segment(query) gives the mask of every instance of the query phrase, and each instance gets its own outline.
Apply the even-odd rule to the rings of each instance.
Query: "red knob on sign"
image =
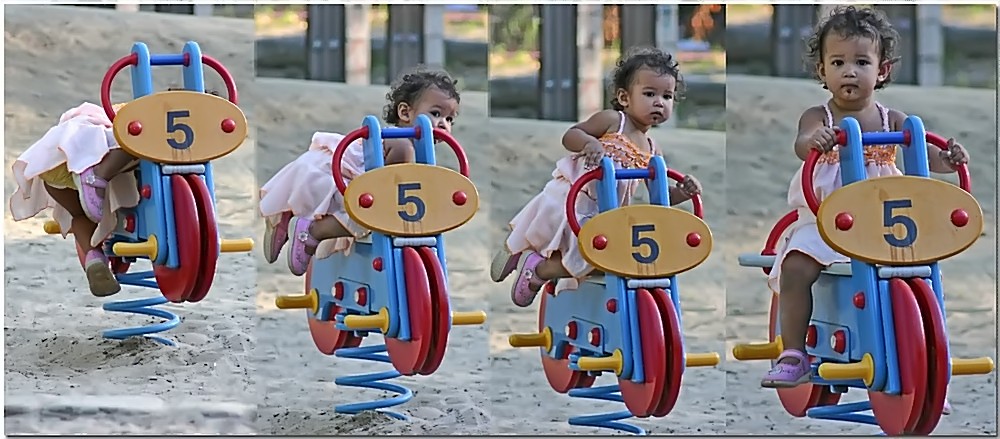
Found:
[[[452,198],[454,204],[458,206],[462,206],[467,203],[468,198],[466,194],[462,191],[455,191]]]
[[[959,227],[963,227],[968,224],[970,218],[968,213],[963,209],[955,209],[951,214],[951,221],[955,226]]]
[[[598,250],[602,250],[606,248],[608,244],[608,238],[603,235],[598,235],[593,238],[592,243],[593,247]]]
[[[852,215],[846,212],[840,212],[835,218],[835,225],[838,230],[845,231],[849,230],[853,225],[854,220]]]
[[[359,205],[363,208],[369,208],[373,205],[374,199],[373,195],[369,193],[365,193],[359,196]]]
[[[236,128],[236,123],[233,119],[225,118],[221,123],[221,129],[226,133],[232,133]]]
[[[137,136],[141,134],[142,130],[142,124],[138,121],[131,121],[127,126],[128,133],[133,136]]]
[[[691,247],[698,247],[701,242],[701,238],[699,234],[695,232],[692,232],[687,235],[686,240],[687,245]]]

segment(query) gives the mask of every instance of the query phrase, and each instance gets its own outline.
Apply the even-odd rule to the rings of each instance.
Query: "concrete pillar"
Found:
[[[198,16],[214,16],[214,5],[210,4],[204,4],[198,3],[193,5],[193,15]]]
[[[424,34],[423,38],[424,46],[424,64],[432,68],[439,68],[443,69],[445,64],[445,44],[444,27],[445,5],[441,4],[427,4],[423,6],[424,18]]]
[[[346,84],[363,85],[369,85],[371,81],[371,23],[370,16],[371,6],[366,4],[345,4],[345,55],[345,80]]]
[[[578,97],[577,120],[583,120],[604,108],[603,101],[604,70],[602,62],[603,52],[603,4],[577,4],[576,8],[577,16],[577,31],[576,35],[578,59]]]
[[[916,60],[917,80],[919,85],[934,86],[943,86],[944,67],[944,36],[941,18],[942,12],[942,5],[921,4],[917,6],[917,35]]]
[[[672,54],[676,57],[678,53],[680,37],[680,29],[678,4],[660,4],[656,6],[657,21],[656,19],[656,47]],[[672,127],[676,126],[677,120],[676,116],[671,118],[660,126]]]
[[[140,5],[136,3],[118,3],[114,6],[117,11],[128,12],[139,12],[140,8]]]

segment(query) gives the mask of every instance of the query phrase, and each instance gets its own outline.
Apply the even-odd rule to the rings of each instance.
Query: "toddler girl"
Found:
[[[260,190],[260,214],[265,217],[264,253],[269,264],[276,261],[283,245],[292,237],[287,259],[289,270],[298,277],[304,274],[313,255],[323,258],[335,252],[349,250],[355,239],[371,233],[350,218],[344,207],[343,197],[338,191],[331,172],[333,151],[345,136],[337,133],[315,132],[308,150],[276,173]],[[386,96],[388,103],[384,110],[385,123],[401,127],[412,126],[420,113],[429,116],[433,126],[450,132],[458,112],[460,98],[455,81],[447,73],[417,70],[406,74],[392,87]],[[386,165],[413,162],[415,153],[412,139],[383,139],[383,152]],[[347,148],[341,166],[344,179],[348,182],[365,172],[362,140],[358,140]]]
[[[560,279],[556,289],[576,288],[578,282],[594,270],[581,256],[577,246],[577,239],[569,227],[565,212],[565,205],[571,184],[583,174],[596,166],[605,155],[614,160],[616,168],[638,169],[647,167],[651,156],[660,153],[646,134],[651,127],[667,121],[672,113],[674,101],[683,82],[678,64],[672,55],[656,49],[640,49],[633,51],[618,62],[613,74],[614,97],[611,102],[613,110],[603,110],[567,130],[562,139],[563,146],[572,153],[557,162],[550,181],[510,222],[511,232],[502,248],[495,255],[491,265],[491,277],[494,282],[500,282],[516,269],[519,274],[511,289],[512,302],[521,307],[529,306],[542,286],[549,280]],[[599,213],[593,183],[588,185],[578,199],[576,209],[583,222]],[[689,176],[670,190],[671,204],[681,203],[700,193],[700,182]],[[617,184],[618,200],[621,207],[630,204],[639,180],[619,180]]]
[[[14,221],[20,221],[33,217],[48,207],[53,208],[53,219],[59,223],[63,237],[72,232],[77,245],[85,254],[83,263],[91,293],[99,298],[120,292],[120,286],[111,271],[108,259],[101,248],[103,240],[116,228],[117,218],[112,213],[123,207],[134,207],[140,202],[134,173],[123,171],[136,168],[135,158],[119,148],[113,133],[112,124],[101,106],[87,102],[62,114],[57,124],[18,157],[12,167],[17,187],[9,203]],[[116,111],[125,104],[114,105]]]
[[[890,82],[892,65],[898,60],[894,53],[899,36],[882,12],[867,8],[841,7],[819,25],[808,43],[808,58],[815,68],[815,76],[832,95],[825,104],[809,108],[800,116],[798,132],[794,147],[798,157],[804,160],[812,148],[824,152],[814,170],[814,186],[818,199],[823,199],[841,186],[838,152],[834,150],[838,121],[848,116],[858,119],[863,132],[900,131],[906,115],[899,111],[884,107],[873,99],[874,91],[883,88]],[[809,382],[811,377],[810,362],[805,353],[805,337],[812,311],[812,286],[822,270],[834,263],[849,262],[849,258],[837,253],[825,243],[818,233],[815,216],[807,206],[801,187],[802,171],[801,165],[789,185],[788,203],[799,212],[799,220],[789,228],[789,235],[777,250],[777,257],[768,278],[769,287],[780,294],[780,322],[784,349],[775,365],[761,381],[763,387],[792,387]],[[896,145],[884,146],[864,146],[867,175],[872,178],[902,174],[895,164]],[[951,173],[959,165],[967,162],[967,151],[951,138],[947,152],[928,144],[929,170],[938,173]]]

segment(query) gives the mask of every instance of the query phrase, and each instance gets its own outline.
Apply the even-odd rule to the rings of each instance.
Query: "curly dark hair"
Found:
[[[661,75],[668,74],[674,77],[676,81],[675,100],[681,100],[683,96],[684,81],[680,71],[679,64],[674,56],[669,53],[656,48],[638,47],[629,50],[616,64],[615,68],[612,72],[611,91],[612,96],[610,102],[612,108],[620,112],[625,108],[617,101],[617,89],[628,89],[634,79],[636,72],[643,68],[648,68]]]
[[[806,66],[813,74],[814,78],[822,83],[817,66],[823,61],[823,48],[826,37],[831,33],[835,33],[843,37],[858,37],[869,38],[879,44],[879,64],[887,63],[894,64],[901,60],[896,54],[899,35],[883,11],[867,7],[860,9],[850,6],[840,6],[828,17],[820,21],[815,28],[813,33],[806,41],[807,50],[805,58]],[[875,89],[881,89],[891,82],[891,73],[886,79],[876,84]],[[823,84],[824,89],[828,88]]]
[[[457,89],[457,80],[453,79],[448,73],[442,70],[426,70],[422,65],[401,75],[391,86],[389,91],[386,95],[387,104],[384,108],[384,119],[387,123],[395,125],[400,122],[397,111],[399,104],[404,103],[413,104],[425,90],[435,87],[447,94],[460,103],[460,95]]]

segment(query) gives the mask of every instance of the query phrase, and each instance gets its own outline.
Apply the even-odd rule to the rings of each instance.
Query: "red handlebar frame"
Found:
[[[334,181],[342,196],[346,191],[347,185],[344,181],[342,173],[341,162],[348,146],[355,141],[359,139],[367,139],[369,135],[369,128],[365,126],[348,133],[339,143],[334,151],[331,164]],[[454,137],[446,131],[436,127],[433,131],[434,138],[445,142],[454,152],[458,161],[460,174],[470,179],[468,159],[464,150]],[[420,127],[414,127],[414,136],[419,138],[420,134]]]
[[[812,149],[804,162],[801,181],[802,183],[803,194],[807,205],[814,215],[818,214],[818,211],[820,203],[815,194],[813,176],[815,169],[817,163],[822,154],[816,149]],[[968,168],[964,163],[957,167],[956,171],[959,177],[959,187],[971,194],[971,177]],[[948,141],[941,136],[928,131],[925,137],[927,142],[943,150],[947,150]],[[846,143],[846,134],[842,131],[837,134],[837,141],[838,145],[842,145]],[[904,140],[909,140],[909,131],[904,131]]]
[[[578,235],[581,228],[576,214],[575,205],[579,194],[585,185],[592,181],[603,178],[603,172],[602,168],[598,167],[584,174],[575,180],[568,191],[565,211],[567,216],[568,224],[574,235]],[[696,195],[690,198],[693,206],[694,215],[703,220],[703,207],[700,195]],[[678,182],[684,179],[685,175],[675,170],[667,168],[667,177]],[[649,170],[651,174],[651,178],[655,178],[654,172],[654,168],[650,165]]]
[[[106,73],[102,81],[100,93],[102,107],[109,119],[113,122],[115,118],[116,114],[111,103],[111,99],[110,92],[113,81],[120,71],[129,66],[135,66],[138,61],[138,55],[133,53],[117,60],[109,69]],[[238,94],[234,79],[228,70],[218,61],[211,57],[206,55],[202,55],[202,63],[214,69],[220,76],[224,82],[227,88],[228,100],[238,106]],[[190,62],[190,54],[184,53],[184,66],[188,66]]]

